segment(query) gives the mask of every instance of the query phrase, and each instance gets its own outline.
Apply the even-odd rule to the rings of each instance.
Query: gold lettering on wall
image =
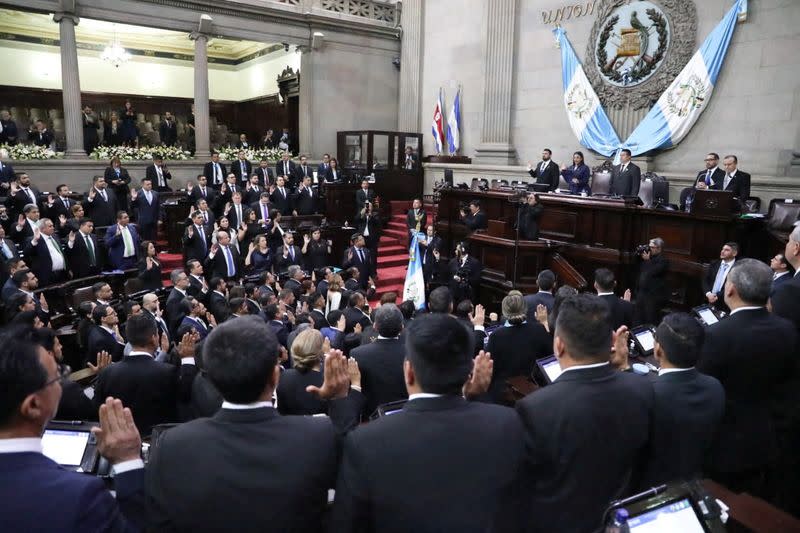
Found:
[[[585,6],[581,3],[564,6],[546,11],[542,11],[542,19],[544,24],[558,24],[566,20],[587,16],[592,14],[597,0],[590,0],[586,2]]]

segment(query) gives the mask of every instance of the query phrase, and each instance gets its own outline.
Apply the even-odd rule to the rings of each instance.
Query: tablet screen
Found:
[[[43,454],[57,463],[61,465],[70,466],[78,466],[81,464],[90,434],[83,431],[73,431],[55,430],[47,429],[42,438],[42,442]]]
[[[698,309],[698,314],[703,321],[707,325],[711,325],[717,323],[718,319],[714,313],[708,308]]]
[[[679,501],[675,501],[647,512],[641,515],[629,518],[627,523],[630,533],[672,533],[676,532],[687,533],[704,533],[705,531],[688,499],[684,499]]]
[[[541,366],[543,370],[546,374],[551,383],[555,381],[559,377],[562,372],[560,365],[557,359],[554,358],[553,360],[545,363]]]
[[[637,340],[645,352],[649,352],[653,350],[655,342],[653,332],[649,330],[638,332],[635,334]]]

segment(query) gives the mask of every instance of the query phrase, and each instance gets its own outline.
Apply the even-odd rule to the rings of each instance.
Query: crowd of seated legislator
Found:
[[[317,211],[312,169],[303,158],[295,164],[288,154],[271,169],[263,161],[255,171],[240,158],[228,172],[215,154],[186,193],[194,205],[183,235],[186,267],[172,270],[166,299],[154,238],[160,221],[159,193],[169,189],[167,171],[155,160],[139,188],[113,189],[125,170],[113,162],[77,203],[65,184],[53,195],[41,195],[27,174],[12,175],[0,221],[5,325],[0,334],[0,530],[359,531],[596,531],[610,502],[670,480],[710,477],[735,490],[759,495],[795,512],[797,487],[798,333],[800,326],[800,227],[770,265],[738,256],[736,243],[726,243],[704,283],[709,304],[725,305],[730,316],[707,328],[687,314],[673,313],[661,318],[659,305],[632,305],[628,291],[619,298],[613,272],[597,269],[593,294],[579,294],[546,270],[538,274],[538,294],[507,293],[497,315],[472,302],[482,266],[462,242],[448,263],[441,260],[441,242],[415,202],[408,216],[409,231],[426,231],[421,251],[428,292],[424,311],[390,293],[372,310],[367,300],[375,285],[376,244],[381,225],[367,181],[357,193],[359,231],[339,261],[316,227],[300,240],[281,226],[281,217]],[[111,268],[134,273],[145,286],[140,297],[121,302],[107,279],[91,284],[91,298],[75,308],[81,357],[91,379],[73,382],[40,287],[93,276]],[[96,421],[97,447],[113,466],[115,499],[98,478],[65,471],[42,454],[42,430],[51,419]],[[656,371],[644,376],[631,370],[628,331],[654,314]],[[532,375],[538,359],[554,354],[563,372],[553,382],[511,405],[506,390],[509,378]],[[654,238],[643,258],[639,298],[660,298],[664,241]],[[140,442],[164,424],[178,424],[163,432],[143,463]],[[318,181],[336,173],[330,159],[317,169]],[[380,407],[407,402],[390,416],[373,416]],[[480,227],[480,203],[463,216]]]

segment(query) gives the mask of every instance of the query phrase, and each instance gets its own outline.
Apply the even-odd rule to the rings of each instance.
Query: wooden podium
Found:
[[[706,189],[697,189],[694,194],[694,199],[692,203],[692,214],[696,216],[712,216],[717,217],[730,218],[731,213],[735,211],[735,201],[732,192]]]

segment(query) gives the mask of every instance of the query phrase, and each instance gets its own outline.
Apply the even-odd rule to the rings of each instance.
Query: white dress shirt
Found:
[[[223,401],[221,408],[225,409],[238,410],[246,410],[257,409],[267,407],[273,407],[273,403],[270,401],[261,401],[248,404],[242,404],[232,403],[227,401]]]
[[[658,373],[659,377],[669,373],[680,372],[688,371],[690,370],[694,370],[695,367],[691,367],[687,368],[663,368],[659,369]]]

